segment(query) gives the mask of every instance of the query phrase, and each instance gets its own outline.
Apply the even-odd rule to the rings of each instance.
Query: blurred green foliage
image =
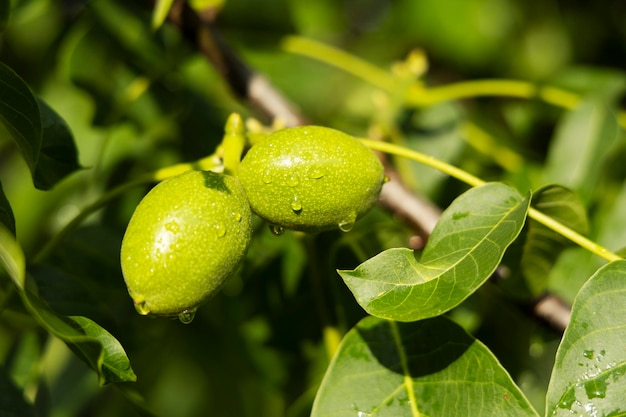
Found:
[[[365,136],[372,126],[398,130],[402,143],[456,164],[485,179],[503,179],[525,192],[557,180],[581,192],[590,220],[590,236],[613,250],[626,246],[624,215],[626,203],[624,135],[614,116],[624,91],[626,58],[626,3],[617,2],[479,0],[475,1],[357,0],[228,0],[217,17],[217,28],[249,64],[263,73],[313,122]],[[131,213],[150,185],[130,190],[93,215],[44,261],[30,270],[44,298],[59,314],[88,316],[112,333],[122,344],[139,379],[131,388],[99,387],[97,379],[63,343],[40,330],[13,293],[12,284],[0,274],[0,407],[7,402],[21,416],[132,416],[306,416],[329,360],[330,327],[343,336],[364,314],[334,270],[349,269],[386,248],[406,246],[412,230],[381,209],[375,209],[348,234],[329,232],[310,237],[288,232],[276,239],[259,220],[255,225],[255,238],[246,261],[221,293],[199,311],[191,325],[137,316],[124,287],[118,260],[120,242]],[[114,187],[155,169],[209,155],[220,141],[227,116],[234,110],[248,117],[262,117],[236,99],[215,69],[168,24],[153,32],[152,11],[147,2],[56,0],[13,0],[0,0],[0,60],[11,68],[68,124],[78,149],[80,169],[46,192],[34,188],[29,170],[4,128],[0,127],[0,182],[14,213],[17,239],[30,259],[85,206]],[[377,88],[325,64],[283,51],[280,40],[294,34],[333,44],[386,70],[415,48],[422,48],[431,62],[424,81],[430,85],[487,77],[522,79],[566,88],[584,97],[586,105],[603,104],[600,124],[583,109],[578,115],[535,100],[483,98],[466,103],[445,103],[419,110],[382,102]],[[559,335],[528,316],[496,286],[486,286],[450,315],[492,350],[537,408],[541,411]],[[557,261],[545,286],[571,302],[580,286],[602,262],[579,248],[569,248]],[[399,168],[409,185],[444,207],[465,187],[425,167],[399,161]],[[588,144],[593,152],[580,155],[587,170],[570,182],[563,176],[574,172],[558,154],[563,135],[576,144]],[[469,118],[487,134],[468,137],[461,128]]]

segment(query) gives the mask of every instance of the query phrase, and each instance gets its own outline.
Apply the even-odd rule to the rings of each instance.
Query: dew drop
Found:
[[[193,320],[195,318],[196,310],[186,310],[182,312],[178,315],[178,317],[179,321],[184,324],[190,324]]]
[[[588,359],[593,359],[594,355],[594,350],[584,350],[583,352],[583,356]]]
[[[338,227],[341,231],[345,232],[349,232],[354,227],[356,220],[356,213],[352,213],[352,214],[343,220],[338,223]]]
[[[302,205],[300,201],[298,200],[297,196],[294,196],[294,198],[290,204],[291,208],[295,214],[300,214],[302,210]]]
[[[172,233],[177,233],[180,231],[180,227],[178,223],[175,221],[169,221],[164,225],[166,230],[167,230]]]
[[[283,234],[285,229],[284,228],[284,227],[278,225],[270,224],[269,226],[270,230],[273,234],[278,236],[279,235]]]
[[[240,222],[242,218],[242,217],[241,213],[236,212],[232,212],[233,216],[237,222]]]
[[[324,171],[320,168],[316,168],[318,167],[314,168],[313,168],[309,174],[309,178],[314,179],[319,179],[325,176]]]
[[[134,304],[134,306],[138,314],[139,313],[141,315],[147,315],[150,313],[150,309],[147,306],[145,301],[141,301],[141,302]]]
[[[266,171],[263,176],[262,179],[262,181],[266,184],[270,184],[272,181],[272,179],[270,171]]]
[[[287,181],[288,185],[292,187],[296,187],[299,183],[299,179],[296,173],[293,173],[288,179]]]
[[[390,181],[390,179],[386,174],[383,179],[383,183],[386,183]]]
[[[216,223],[214,227],[215,227],[215,230],[218,237],[224,237],[226,233],[226,229],[224,225],[220,223]]]

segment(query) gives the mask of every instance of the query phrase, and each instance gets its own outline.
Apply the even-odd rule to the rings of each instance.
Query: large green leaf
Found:
[[[371,315],[401,321],[412,321],[439,315],[458,305],[486,281],[498,265],[506,249],[521,231],[526,217],[530,198],[524,198],[514,189],[500,183],[490,183],[470,190],[458,197],[442,215],[421,256],[408,249],[398,248],[387,250],[368,260],[352,271],[338,271],[355,296],[358,303]]]
[[[35,97],[26,83],[11,69],[0,62],[0,119],[13,139],[18,149],[30,168],[34,185],[40,189],[49,189],[68,174],[79,168],[77,151],[71,131],[63,119],[42,100]]]
[[[532,295],[536,296],[542,293],[546,288],[550,271],[558,256],[571,242],[545,226],[531,219],[528,223],[528,230],[520,263],[527,285]],[[541,188],[533,194],[532,204],[535,208],[573,230],[583,235],[588,234],[588,224],[584,205],[575,193],[564,187],[557,185],[552,185]]]
[[[619,137],[619,127],[614,110],[600,100],[585,100],[574,110],[567,112],[557,128],[556,134],[550,147],[544,173],[545,181],[553,183],[557,183],[577,191],[586,199],[592,194],[602,172],[600,168]]]
[[[12,234],[0,225],[0,263],[10,276],[18,289],[25,306],[41,326],[49,332],[65,342],[78,356],[97,372],[101,384],[116,382],[135,381],[136,377],[130,365],[128,358],[119,342],[107,331],[88,318],[80,316],[62,316],[55,313],[36,295],[33,283],[26,274],[24,254]]]
[[[484,345],[467,334],[461,327],[444,317],[439,317],[411,323],[398,323],[367,316],[345,336],[325,375],[313,406],[311,417],[359,417],[478,416],[538,416],[527,400],[495,357]]]
[[[617,261],[608,264],[597,271],[581,289],[572,307],[571,322],[567,328],[557,352],[555,363],[547,395],[546,416],[622,416],[626,414],[626,261]]]

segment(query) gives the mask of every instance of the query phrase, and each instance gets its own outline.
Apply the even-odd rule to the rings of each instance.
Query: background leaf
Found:
[[[492,183],[471,189],[457,198],[443,213],[420,258],[410,249],[389,249],[368,260],[352,271],[338,271],[354,295],[357,301],[368,313],[379,317],[402,321],[411,321],[436,316],[455,307],[479,287],[494,271],[507,248],[517,236],[523,227],[529,203],[529,197],[524,199],[514,189],[502,184]]]
[[[573,305],[571,321],[564,335],[558,350],[547,396],[547,416],[561,416],[582,415],[595,416],[606,415],[616,416],[626,414],[626,351],[625,347],[626,333],[626,261],[617,261],[608,264],[597,271],[581,289]]]
[[[17,388],[5,370],[0,365],[0,394],[0,415],[4,417],[36,417],[34,407],[26,402],[21,391]]]
[[[9,19],[10,13],[11,4],[10,0],[2,0],[4,1],[0,1],[0,31],[4,31],[5,28]]]
[[[42,141],[42,127],[39,107],[35,98],[27,84],[9,67],[0,62],[0,119],[10,133],[17,147],[33,173],[35,172]]]
[[[69,127],[66,123],[45,101],[38,99],[41,116],[42,126],[42,142],[37,165],[33,178],[35,186],[40,189],[49,189],[66,176],[71,173],[80,168],[78,161],[78,153],[74,139]]]
[[[131,367],[128,359],[120,343],[107,331],[86,317],[75,316],[71,317],[58,315],[49,309],[45,304],[34,292],[34,283],[26,277],[24,255],[14,238],[4,227],[0,226],[0,261],[18,288],[24,304],[40,325],[63,341],[84,361],[98,373],[99,380],[102,385],[113,382],[135,381],[136,377]]]
[[[618,137],[619,128],[614,110],[601,100],[588,99],[582,102],[573,110],[566,113],[557,127],[557,131],[549,150],[545,169],[544,178],[547,182],[560,184],[579,192],[586,201],[593,192],[602,173],[601,167],[610,153]]]
[[[558,256],[566,247],[570,246],[571,242],[531,218],[528,223],[528,231],[524,245],[523,252],[520,264],[527,285],[533,297],[541,294],[546,288],[550,271]],[[583,235],[587,235],[589,227],[584,205],[575,193],[564,187],[557,185],[551,185],[542,188],[533,194],[532,206],[571,229]]]
[[[522,393],[488,349],[470,336],[460,327],[443,316],[412,323],[397,323],[368,316],[347,334],[327,371],[317,395],[311,416],[360,417],[375,416],[379,417],[426,416],[538,416]]]
[[[15,228],[15,220],[13,212],[9,202],[0,183],[0,223],[9,231],[14,235],[16,231]]]

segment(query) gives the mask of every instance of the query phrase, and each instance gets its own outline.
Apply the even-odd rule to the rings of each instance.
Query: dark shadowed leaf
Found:
[[[42,100],[38,99],[41,117],[43,132],[41,148],[35,173],[33,179],[35,186],[40,189],[49,189],[66,176],[80,168],[78,161],[78,154],[72,133],[64,120],[46,103]]]
[[[573,305],[571,321],[564,335],[558,350],[547,396],[547,407],[546,416],[569,416],[573,415],[596,416],[622,416],[626,414],[626,261],[617,261],[606,265],[597,271],[581,289]]]
[[[0,31],[3,31],[6,27],[10,14],[11,2],[8,0],[4,0],[0,1]]]
[[[42,139],[42,127],[39,107],[36,99],[25,82],[10,68],[0,62],[0,120],[4,124],[33,174],[37,165]]]
[[[34,282],[26,275],[24,257],[23,252],[13,236],[4,227],[0,226],[0,261],[18,289],[24,304],[40,325],[49,332],[65,342],[78,356],[97,372],[100,384],[116,382],[135,381],[136,377],[132,369],[128,358],[119,342],[107,331],[88,318],[80,316],[62,316],[55,313],[35,294]]]
[[[311,416],[316,417],[328,416],[341,417],[399,417],[438,416],[454,417],[479,416],[538,416],[527,400],[495,357],[484,345],[467,334],[461,327],[444,317],[439,317],[411,323],[398,323],[368,316],[347,334],[327,371],[317,395]]]
[[[529,205],[529,197],[523,198],[517,191],[503,184],[491,183],[470,190],[458,197],[442,215],[421,256],[408,249],[400,248],[387,250],[368,260],[352,271],[338,271],[358,302],[370,315],[401,321],[412,321],[439,315],[458,305],[484,283],[497,267],[505,251],[522,229]]]
[[[570,246],[571,242],[531,218],[528,223],[528,232],[524,246],[522,258],[520,263],[527,285],[533,296],[537,296],[545,290],[550,271],[558,256],[566,247]],[[575,193],[564,187],[557,185],[549,185],[533,193],[532,206],[571,229],[583,235],[588,234],[588,224],[584,205]]]
[[[2,367],[0,367],[0,416],[5,417],[34,417],[36,414],[33,406],[27,403],[22,392],[14,384],[10,377]]]
[[[15,220],[12,209],[2,187],[2,185],[0,182],[0,223],[9,231],[14,235],[16,231],[15,228]]]
[[[34,185],[40,189],[49,189],[68,174],[80,168],[78,161],[77,151],[71,131],[63,119],[42,100],[35,97],[26,83],[10,68],[0,63],[0,119],[13,139],[18,149],[30,168]]]

